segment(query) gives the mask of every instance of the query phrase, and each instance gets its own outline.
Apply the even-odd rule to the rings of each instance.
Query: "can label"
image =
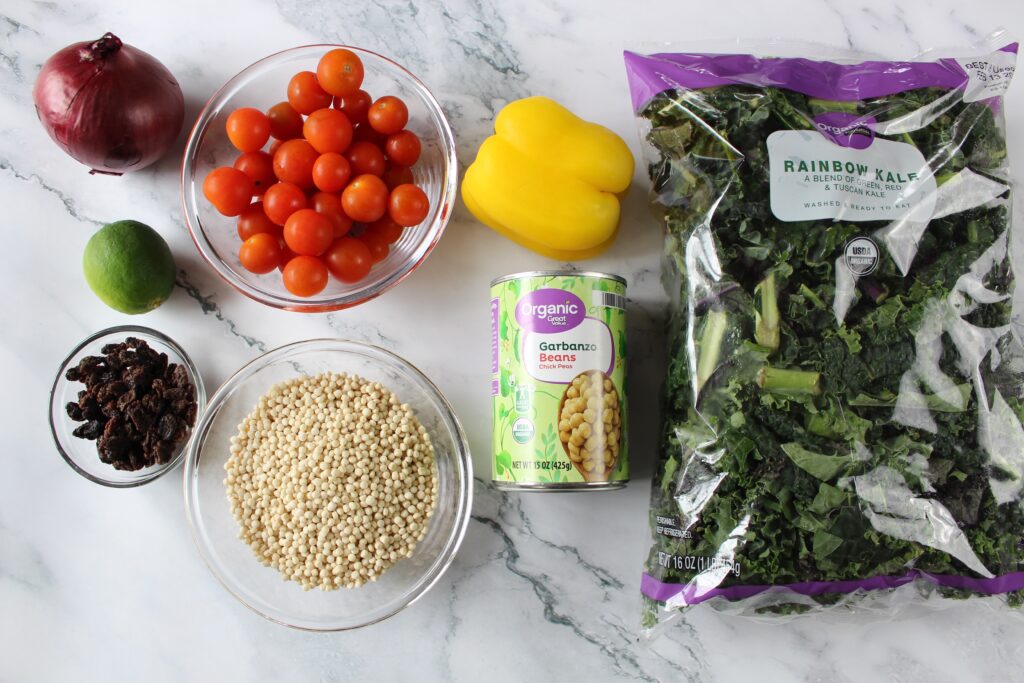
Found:
[[[504,485],[531,487],[574,487],[628,482],[626,370],[625,284],[616,278],[591,274],[546,274],[516,276],[496,282],[491,289],[493,440],[493,480]]]

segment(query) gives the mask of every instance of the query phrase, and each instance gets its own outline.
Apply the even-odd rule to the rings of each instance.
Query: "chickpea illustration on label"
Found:
[[[558,429],[560,441],[573,464],[586,481],[606,481],[618,459],[621,446],[621,416],[619,395],[611,378],[598,371],[587,371],[575,378],[566,390],[560,405]]]
[[[628,481],[626,372],[625,281],[611,274],[540,271],[499,278],[491,286],[493,442],[493,481],[498,488],[514,490],[598,490],[620,488]]]

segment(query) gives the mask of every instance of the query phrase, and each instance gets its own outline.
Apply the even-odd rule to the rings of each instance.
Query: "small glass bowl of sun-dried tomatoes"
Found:
[[[117,488],[128,488],[148,483],[174,469],[181,463],[194,427],[206,404],[205,389],[198,369],[182,348],[166,335],[146,327],[126,325],[103,329],[78,344],[62,363],[55,378],[50,398],[49,421],[57,449],[71,468],[94,483]]]
[[[186,223],[201,255],[224,280],[247,296],[274,308],[305,312],[335,311],[357,305],[384,293],[410,275],[437,245],[454,208],[458,170],[454,137],[440,104],[415,75],[387,57],[355,47],[340,45],[309,45],[282,51],[252,64],[228,81],[203,108],[185,148],[182,171],[182,197]]]

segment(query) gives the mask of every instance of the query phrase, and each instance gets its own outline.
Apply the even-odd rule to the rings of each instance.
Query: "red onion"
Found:
[[[158,160],[176,139],[184,120],[184,99],[178,81],[155,57],[128,45],[109,32],[97,41],[72,44],[51,56],[43,66],[33,89],[33,98],[38,116],[52,139],[73,158],[92,168],[91,172],[118,175],[143,168]]]

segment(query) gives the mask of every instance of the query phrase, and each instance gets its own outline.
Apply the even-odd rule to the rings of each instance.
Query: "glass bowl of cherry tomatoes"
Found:
[[[182,193],[186,223],[202,256],[227,282],[256,301],[281,309],[309,312],[340,310],[374,298],[404,279],[423,261],[437,243],[450,217],[456,196],[457,164],[453,133],[438,102],[416,76],[386,57],[360,48],[338,45],[310,45],[282,51],[256,62],[227,82],[208,102],[187,140],[182,169]]]

